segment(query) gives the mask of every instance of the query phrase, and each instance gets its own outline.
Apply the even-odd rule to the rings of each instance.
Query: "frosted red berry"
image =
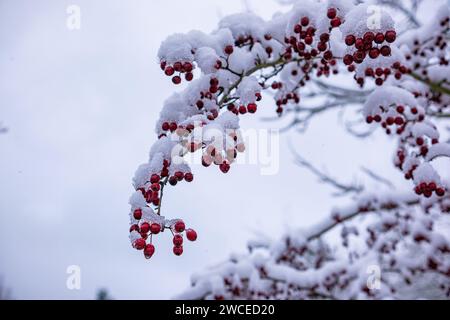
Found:
[[[142,210],[140,209],[136,209],[135,211],[134,209],[133,216],[136,220],[140,220],[142,217]]]

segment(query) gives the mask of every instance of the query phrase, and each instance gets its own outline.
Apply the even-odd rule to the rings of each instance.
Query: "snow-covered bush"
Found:
[[[198,234],[192,229],[186,229],[181,218],[167,219],[161,215],[163,191],[169,185],[194,181],[190,166],[182,159],[189,153],[201,152],[204,167],[214,164],[224,173],[229,171],[239,152],[244,152],[245,147],[239,131],[239,118],[257,112],[259,101],[269,93],[274,97],[274,111],[280,118],[290,113],[305,113],[306,117],[293,123],[306,122],[327,107],[302,109],[302,100],[307,98],[312,88],[332,97],[337,105],[348,103],[363,103],[362,116],[370,129],[379,126],[399,142],[394,162],[406,179],[413,181],[411,191],[402,195],[359,194],[356,203],[349,208],[334,211],[328,220],[311,230],[288,234],[276,243],[258,241],[249,245],[249,254],[233,257],[227,262],[194,279],[193,286],[183,297],[195,298],[336,298],[397,296],[399,281],[408,284],[425,274],[437,277],[444,294],[450,294],[450,251],[449,236],[438,227],[450,211],[449,185],[432,165],[438,157],[450,157],[450,144],[442,138],[434,120],[450,116],[449,7],[445,4],[436,11],[436,16],[429,25],[419,26],[412,12],[400,2],[381,1],[386,5],[356,4],[349,0],[311,1],[298,1],[287,13],[278,13],[267,21],[251,13],[236,14],[223,18],[214,32],[207,34],[200,31],[172,35],[163,42],[158,54],[162,71],[177,85],[184,80],[190,83],[183,91],[175,93],[165,102],[156,125],[157,142],[152,146],[148,163],[139,166],[133,180],[135,192],[131,197],[131,219],[130,238],[133,246],[149,258],[155,253],[152,236],[168,229],[172,232],[175,255],[183,254],[183,232],[188,240],[195,241]],[[384,290],[372,291],[366,282],[367,276],[361,266],[369,261],[376,263],[384,274],[393,274],[382,278]],[[351,75],[361,91],[336,87],[322,80],[337,74]],[[396,8],[416,26],[405,32],[398,32],[396,22],[390,14]],[[331,250],[326,238],[329,231],[341,229],[343,253]],[[358,217],[365,217],[364,222],[352,223]]]

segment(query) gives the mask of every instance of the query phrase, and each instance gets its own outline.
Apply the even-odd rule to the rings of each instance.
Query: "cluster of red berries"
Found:
[[[204,167],[208,167],[212,164],[219,166],[219,168],[223,173],[227,173],[230,169],[230,165],[231,161],[233,161],[237,155],[233,149],[233,155],[231,155],[232,159],[230,160],[228,156],[228,153],[226,158],[223,157],[222,153],[217,151],[213,148],[212,147],[210,152],[209,150],[211,149],[207,148],[205,152],[202,156],[202,164]]]
[[[413,60],[413,63],[411,63],[411,67],[416,73],[428,78],[427,65],[428,63],[422,60],[430,55],[436,55],[436,51],[443,51],[448,45],[448,33],[450,29],[450,17],[446,17],[440,20],[440,30],[434,30],[433,35],[423,40],[417,39],[413,40],[413,47],[411,48],[411,52],[405,55],[406,60],[409,61]],[[449,65],[449,61],[448,57],[444,54],[439,55],[439,65]]]
[[[283,93],[282,91],[283,87],[283,83],[275,81],[271,84],[271,88],[275,90],[279,90],[279,95],[277,96],[276,103],[277,108],[276,110],[277,114],[281,115],[283,111],[283,105],[287,105],[290,101],[292,101],[296,104],[300,103],[300,98],[298,94],[295,92],[291,92]],[[293,74],[294,77],[297,74]],[[292,70],[295,71],[297,70]]]
[[[219,84],[219,80],[213,77],[210,79],[208,91],[200,92],[200,99],[197,100],[195,104],[198,109],[199,110],[203,110],[205,105],[205,99],[209,100],[213,100],[216,98],[216,94],[221,94],[219,93],[223,92],[223,88]],[[205,111],[207,116],[208,120],[213,120],[218,117],[219,113],[217,109],[211,109],[207,111]]]
[[[192,182],[194,177],[191,172],[186,172],[176,171],[173,176],[169,176],[169,170],[168,168],[170,164],[168,160],[164,160],[162,169],[160,174],[152,174],[150,178],[149,183],[146,184],[148,188],[142,187],[138,188],[137,191],[140,191],[146,200],[147,204],[152,204],[155,206],[159,206],[160,202],[160,192],[162,186],[165,182],[161,179],[166,178],[168,182],[172,185],[176,185],[180,181],[184,180],[188,182]]]
[[[371,31],[367,31],[362,37],[357,37],[351,33],[345,37],[345,44],[350,47],[354,47],[356,49],[353,54],[354,55],[348,54],[344,57],[344,62],[347,66],[354,62],[358,64],[362,63],[367,56],[373,59],[377,59],[380,55],[385,56],[390,56],[391,50],[389,43],[393,43],[396,39],[396,32],[393,30],[388,30],[384,34],[380,32],[375,34],[375,33]],[[388,44],[383,44],[386,42]]]
[[[227,109],[237,115],[240,114],[246,114],[247,112],[252,114],[256,112],[257,110],[257,104],[255,103],[250,103],[246,105],[240,105],[238,108],[235,104],[231,103],[227,105]]]
[[[176,122],[163,122],[161,126],[161,129],[164,131],[168,131],[173,132],[177,130],[178,126]]]
[[[205,147],[205,150],[202,156],[202,164],[204,167],[208,167],[212,164],[219,166],[219,168],[223,173],[227,173],[230,169],[230,165],[237,157],[238,152],[245,152],[245,144],[238,138],[238,134],[235,132],[230,132],[226,138],[227,140],[231,138],[234,143],[231,147],[231,143],[227,143],[227,149],[224,156],[223,151],[219,150],[213,145],[211,144]]]
[[[422,182],[416,186],[415,189],[416,194],[419,195],[423,194],[424,196],[428,198],[432,196],[433,192],[438,196],[441,197],[445,195],[445,188],[436,184],[436,182],[428,182],[430,183],[424,182]]]
[[[391,47],[388,45],[396,40],[396,32],[393,30],[389,30],[384,33],[380,32],[376,33],[369,31],[365,32],[362,37],[357,37],[353,34],[346,35],[345,39],[345,43],[347,46],[355,49],[352,53],[346,54],[343,58],[343,63],[348,66],[348,71],[352,73],[356,69],[355,64],[361,64],[366,58],[375,59],[381,56],[387,57],[391,55]],[[376,85],[381,86],[390,74],[394,74],[396,79],[400,79],[403,74],[408,72],[407,68],[396,61],[390,68],[367,68],[365,71],[365,76],[374,78]],[[361,77],[355,78],[358,83],[361,87],[364,83],[364,78]]]
[[[172,82],[175,84],[180,84],[182,80],[181,75],[184,74],[185,81],[189,81],[193,80],[193,73],[194,65],[190,62],[188,61],[184,62],[178,61],[170,65],[165,61],[161,61],[160,66],[161,68],[167,76],[172,77]]]
[[[383,105],[378,108],[382,111],[378,114],[366,116],[366,122],[370,124],[370,123],[374,122],[381,123],[381,125],[385,130],[388,135],[392,133],[391,127],[395,125],[395,133],[400,134],[404,132],[406,125],[409,120],[418,121],[423,121],[425,117],[424,113],[420,113],[417,107],[410,107],[409,110],[410,115],[408,120],[405,114],[406,108],[401,105],[396,105],[395,109],[390,107],[386,109]]]
[[[340,26],[342,22],[341,18],[336,14],[338,13],[336,9],[337,8],[330,7],[332,8],[328,8],[327,12],[327,16],[330,20],[330,31],[332,28],[336,28]]]
[[[294,35],[289,37],[285,37],[285,42],[287,46],[282,57],[286,60],[291,60],[293,52],[297,53],[303,60],[298,62],[298,69],[291,69],[291,75],[296,78],[301,70],[303,77],[298,81],[298,85],[289,92],[283,92],[283,84],[280,82],[272,82],[271,88],[279,91],[276,97],[276,103],[277,107],[276,111],[280,116],[283,111],[283,106],[292,101],[297,105],[301,99],[295,91],[300,87],[304,86],[306,82],[311,79],[310,74],[313,70],[316,70],[316,75],[319,77],[338,73],[337,62],[330,48],[330,36],[329,32],[321,33],[318,37],[317,45],[313,46],[316,36],[316,29],[310,23],[309,17],[305,16],[300,18],[298,23],[294,25]],[[329,8],[327,12],[327,16],[330,20],[330,26],[329,31],[333,28],[339,27],[341,23],[341,18],[337,16],[338,11],[334,8]]]
[[[190,241],[195,241],[197,238],[197,234],[195,230],[191,229],[185,229],[185,223],[181,219],[171,226],[163,226],[160,224],[155,222],[151,223],[145,221],[138,224],[133,224],[130,228],[130,232],[136,231],[142,236],[133,242],[133,247],[138,250],[143,250],[144,256],[148,259],[152,257],[155,251],[155,247],[153,244],[153,236],[158,234],[166,229],[170,229],[173,235],[173,253],[178,256],[183,253],[183,239],[182,233],[185,232],[186,238]],[[142,209],[136,209],[133,214],[136,220],[141,220],[142,216]],[[149,244],[146,242],[150,238]]]
[[[327,50],[327,44],[329,40],[329,34],[325,33],[321,35],[321,40],[319,43],[317,48],[312,47],[316,33],[316,28],[309,25],[310,21],[308,17],[305,16],[300,19],[299,23],[294,26],[294,33],[297,36],[285,37],[285,43],[289,45],[285,50],[284,57],[286,60],[290,60],[292,57],[292,51],[296,52],[299,56],[304,57],[305,60],[309,60],[317,56],[320,52],[324,52],[323,56],[325,60],[331,60],[333,56],[332,52],[329,50]]]
[[[249,35],[240,35],[235,41],[235,46],[241,47],[246,46],[253,47],[254,44],[257,43],[263,44],[260,39],[255,39],[253,36]],[[265,51],[268,55],[270,57],[273,52],[273,48],[269,45],[264,47]],[[273,38],[270,34],[265,34],[263,38],[267,41],[269,41]],[[230,54],[228,53],[230,50],[229,45],[225,49],[225,54]]]
[[[173,186],[175,186],[178,182],[183,180],[183,179],[188,182],[192,182],[193,180],[193,174],[190,172],[188,172],[184,173],[180,171],[176,171],[173,176],[170,176],[168,180],[169,183]]]
[[[418,137],[415,139],[415,143],[417,147],[418,146],[420,151],[420,155],[424,157],[426,156],[429,150],[426,142],[424,138],[422,137]],[[436,138],[432,138],[434,139],[431,139],[431,144],[436,144],[440,141]]]
[[[400,80],[404,74],[411,72],[406,66],[402,65],[398,62],[396,62],[389,68],[384,68],[378,67],[374,69],[370,67],[366,68],[364,75],[374,79],[377,86],[381,86],[388,78],[388,77],[393,74],[396,80]],[[364,78],[360,77],[356,78],[356,80],[359,85],[364,85]],[[349,65],[349,71],[355,71],[354,65]]]

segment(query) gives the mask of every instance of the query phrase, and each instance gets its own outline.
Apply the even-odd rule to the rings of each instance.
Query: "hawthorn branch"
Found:
[[[448,95],[450,95],[450,88],[449,88],[442,86],[442,82],[434,82],[425,78],[424,78],[413,72],[412,71],[409,75],[415,79],[427,85],[432,91],[437,92]]]

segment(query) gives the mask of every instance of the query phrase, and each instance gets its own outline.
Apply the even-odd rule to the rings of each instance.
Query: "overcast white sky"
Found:
[[[166,234],[156,239],[157,252],[151,260],[145,260],[141,254],[131,248],[128,239],[128,199],[132,191],[131,179],[137,166],[147,160],[149,147],[155,140],[154,125],[163,101],[176,89],[160,71],[156,57],[160,42],[173,32],[186,32],[192,29],[213,30],[222,15],[245,10],[241,0],[96,1],[2,0],[0,6],[0,120],[10,130],[0,138],[0,274],[11,289],[13,298],[60,298],[65,299],[94,298],[98,288],[107,287],[113,297],[143,299],[170,298],[189,285],[189,275],[223,260],[232,252],[244,250],[246,241],[256,232],[265,232],[276,238],[285,228],[309,225],[330,211],[330,189],[318,183],[310,173],[295,166],[287,145],[289,138],[305,157],[325,167],[337,177],[351,182],[361,163],[387,176],[399,175],[391,167],[391,152],[395,144],[380,134],[363,142],[347,137],[334,112],[317,119],[306,135],[288,134],[281,137],[281,167],[278,175],[262,176],[256,165],[233,166],[228,176],[216,169],[194,167],[195,183],[180,185],[165,192],[164,211],[166,216],[181,217],[199,232],[198,242],[186,244],[184,256],[176,257],[171,253],[171,239]],[[66,28],[66,9],[71,3],[81,7],[81,31],[71,31]],[[278,6],[271,0],[247,0],[247,7],[269,18]],[[66,285],[66,267],[80,265],[82,290],[67,290]],[[266,98],[266,110],[241,122],[244,128],[263,128],[271,125],[258,120],[263,114],[272,115],[273,107]]]

